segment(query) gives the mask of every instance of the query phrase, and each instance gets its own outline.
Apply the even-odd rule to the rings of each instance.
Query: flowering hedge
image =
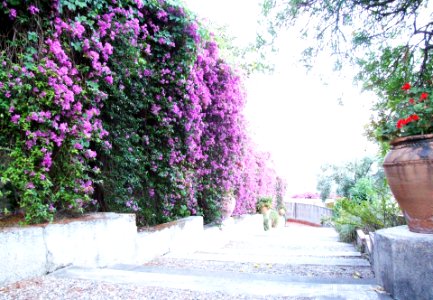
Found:
[[[125,212],[136,212],[139,224],[155,224],[190,215],[204,215],[206,222],[217,221],[225,195],[232,194],[237,198],[236,214],[253,212],[258,196],[275,195],[276,175],[268,165],[269,157],[256,151],[246,133],[242,110],[245,98],[240,77],[218,55],[218,47],[190,13],[176,1],[72,1],[32,1],[9,0],[1,3],[3,9],[0,13],[0,133],[0,204],[7,202],[20,207],[25,211],[27,222],[40,222],[52,219],[56,213],[72,213],[98,209]]]

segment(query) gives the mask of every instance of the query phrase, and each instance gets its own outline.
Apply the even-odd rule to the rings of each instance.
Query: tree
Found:
[[[335,57],[335,67],[339,69],[348,64],[359,66],[358,72],[355,78],[358,82],[362,83],[363,89],[375,92],[379,100],[374,105],[373,109],[377,112],[377,116],[372,121],[369,128],[369,136],[380,141],[385,141],[386,135],[379,131],[380,125],[388,121],[392,111],[399,102],[403,101],[400,89],[405,82],[411,82],[413,86],[424,87],[432,85],[433,59],[433,2],[428,0],[291,0],[287,1],[277,0],[265,0],[263,6],[263,12],[269,22],[270,31],[275,38],[279,28],[299,26],[302,36],[310,42],[304,51],[303,58],[310,66],[314,64],[314,58],[322,51],[330,52]]]
[[[284,208],[284,198],[286,191],[287,186],[287,182],[282,178],[278,176],[276,179],[275,189],[276,199],[276,206],[278,209],[283,208]]]
[[[247,76],[247,77],[254,73],[266,73],[272,71],[273,68],[271,64],[267,59],[265,53],[261,50],[260,46],[255,43],[241,44],[237,43],[236,39],[229,31],[228,25],[220,26],[211,22],[207,26],[212,33],[212,37],[218,45],[220,55],[222,59],[235,68],[239,68],[243,71],[243,75]]]
[[[327,164],[322,166],[321,169],[322,173],[318,177],[317,189],[320,193],[322,200],[326,200],[331,193],[333,185],[336,187],[336,193],[340,196],[350,198],[351,196],[351,192],[358,192],[358,190],[352,190],[360,180],[364,178],[368,178],[375,181],[383,174],[379,172],[375,173],[373,166],[375,162],[371,157],[365,157],[361,159],[362,160],[349,162],[342,165],[333,165]]]
[[[394,59],[407,65],[413,70],[418,67],[417,77],[422,80],[430,80],[431,62],[431,56],[433,48],[433,23],[431,19],[431,14],[424,13],[423,9],[427,7],[429,0],[328,0],[324,1],[314,0],[291,0],[286,2],[279,0],[265,0],[263,7],[264,14],[269,20],[271,32],[276,33],[278,28],[292,26],[301,23],[309,26],[302,26],[301,33],[305,38],[313,35],[314,39],[310,47],[304,50],[306,55],[312,57],[320,51],[326,48],[342,63],[342,59],[353,59],[357,62],[360,48],[369,49],[376,53],[380,50],[385,53],[387,49],[398,49]],[[387,70],[391,73],[395,70]]]

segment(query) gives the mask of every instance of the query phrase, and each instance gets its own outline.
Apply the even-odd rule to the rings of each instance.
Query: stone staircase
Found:
[[[211,299],[217,292],[219,299],[392,299],[377,286],[369,263],[352,245],[339,242],[337,234],[332,228],[320,228],[292,225],[258,234],[245,234],[234,237],[223,247],[217,249],[204,246],[199,251],[192,253],[169,253],[143,265],[114,265],[109,268],[99,269],[73,267],[62,269],[48,276],[59,278],[99,281],[114,284],[127,284],[196,293],[190,299]],[[183,299],[183,296],[173,296],[173,299]],[[209,296],[199,297],[200,293],[204,293]]]

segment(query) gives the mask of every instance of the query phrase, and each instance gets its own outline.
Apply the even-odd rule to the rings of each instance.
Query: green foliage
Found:
[[[396,202],[391,197],[387,191],[377,191],[372,189],[372,185],[366,189],[367,181],[361,181],[354,189],[368,191],[361,196],[366,197],[365,200],[344,198],[338,200],[334,206],[333,213],[332,222],[339,234],[341,240],[347,242],[351,242],[355,240],[356,236],[356,229],[361,229],[365,232],[373,232],[379,229],[402,225],[402,221],[399,216],[400,210]]]
[[[331,193],[333,185],[335,185],[337,195],[344,197],[350,197],[350,191],[361,178],[368,177],[375,177],[375,180],[380,180],[381,173],[378,172],[374,173],[374,169],[375,161],[369,157],[365,157],[361,159],[362,160],[349,162],[342,165],[323,165],[321,168],[321,173],[318,178],[317,189],[320,193],[322,201],[327,199]]]
[[[409,113],[404,116],[398,114],[407,101],[400,93],[402,84],[409,81],[415,87],[430,93],[432,84],[433,64],[433,29],[430,12],[426,9],[430,1],[425,0],[377,1],[371,0],[363,1],[339,0],[321,1],[317,0],[307,1],[292,0],[288,1],[276,0],[265,0],[263,6],[263,13],[269,20],[271,32],[278,32],[275,28],[288,27],[300,28],[301,34],[308,42],[303,52],[306,65],[313,66],[315,57],[321,52],[331,53],[335,59],[335,65],[337,69],[346,65],[359,67],[355,80],[361,83],[364,89],[376,93],[379,99],[374,105],[375,115],[368,129],[369,136],[383,145],[382,152],[386,152],[386,142],[399,135],[411,134],[410,128],[405,132],[396,131],[396,119],[409,118]],[[427,118],[421,129],[412,131],[432,132],[432,128],[425,129],[432,120]],[[430,116],[430,107],[424,112]],[[412,107],[419,112],[423,111],[420,105],[420,109]],[[324,185],[321,189],[326,190],[328,185]]]
[[[335,227],[342,241],[349,242],[353,241],[356,237],[356,229],[361,229],[366,232],[374,231],[383,228],[401,225],[400,211],[398,205],[392,197],[390,190],[385,179],[383,168],[377,168],[377,166],[382,164],[368,157],[366,157],[359,161],[348,163],[342,166],[328,166],[330,173],[323,174],[319,179],[326,184],[331,184],[331,181],[337,185],[337,192],[344,197],[337,200],[333,207],[333,217],[329,220],[324,220]]]
[[[255,43],[250,43],[247,45],[237,45],[236,38],[231,35],[227,26],[219,26],[212,23],[208,25],[210,29],[214,34],[214,37],[219,47],[221,57],[231,65],[240,68],[244,73],[247,76],[257,72],[267,73],[273,70],[273,67],[267,59],[265,54],[260,46]]]
[[[272,228],[276,228],[278,226],[279,222],[279,215],[277,211],[275,210],[271,210],[269,214],[269,217],[271,221],[271,224]]]
[[[284,202],[284,195],[286,191],[287,185],[287,184],[281,177],[277,177],[276,182],[276,187],[275,185],[276,194],[275,192],[276,198],[276,206],[277,210],[280,209],[285,209]]]
[[[256,209],[259,214],[262,210],[262,208],[268,208],[268,209],[272,208],[273,204],[273,200],[272,197],[262,197],[257,201],[256,205]]]
[[[410,87],[410,83],[405,83],[403,86],[405,90],[399,93],[398,98],[396,97],[394,101],[389,97],[387,102],[382,105],[381,109],[381,114],[374,120],[370,123],[370,135],[381,142],[387,142],[392,140],[397,137],[402,137],[416,135],[428,134],[433,133],[433,86],[415,87]]]
[[[429,49],[432,28],[423,14],[428,1],[422,0],[388,1],[379,2],[371,0],[365,1],[339,0],[321,1],[317,0],[309,1],[292,0],[288,1],[276,0],[266,0],[263,4],[262,12],[269,22],[270,32],[275,32],[282,27],[291,27],[298,26],[301,30],[301,36],[309,38],[309,44],[306,48],[310,60],[320,52],[325,49],[336,57],[337,61],[344,62],[351,62],[362,54],[371,50],[374,54],[378,47],[385,46],[395,47],[391,40],[398,39],[405,41],[401,44],[410,46],[409,52],[416,53],[421,49]],[[422,53],[421,57],[427,57],[427,61],[419,60],[415,63],[422,69],[429,64],[430,57],[429,53]],[[425,43],[418,43],[410,40],[416,35]],[[419,70],[414,64],[412,70]]]
[[[162,119],[150,113],[150,106],[164,89],[161,85],[163,68],[175,70],[177,88],[186,88],[181,84],[195,60],[197,42],[186,30],[192,21],[175,0],[171,5],[149,0],[142,9],[131,3],[116,4],[101,0],[61,1],[57,7],[47,2],[34,2],[8,1],[3,4],[4,10],[0,12],[0,64],[0,177],[0,206],[10,210],[22,207],[28,223],[51,221],[56,212],[76,213],[88,209],[98,202],[100,209],[127,212],[142,210],[138,220],[143,224],[153,224],[170,220],[174,216],[185,216],[186,196],[184,192],[185,170],[180,166],[168,166],[167,139],[173,136],[181,136],[182,129],[175,125],[160,126]],[[171,208],[168,199],[173,194],[184,198]],[[159,75],[143,79],[143,69]],[[152,170],[154,163],[164,156],[157,172]],[[164,22],[157,17],[158,12],[164,19],[164,9],[171,13]],[[162,108],[168,109],[170,105],[165,97],[161,103]],[[131,5],[131,10],[127,11],[121,7]],[[146,34],[139,35],[138,25]],[[66,94],[73,104],[66,104]],[[143,17],[142,12],[148,13],[151,17]],[[149,195],[149,191],[157,196],[153,199]],[[150,45],[153,51],[150,56]]]
[[[242,112],[245,100],[240,76],[218,54],[218,47],[206,28],[199,26],[195,17],[177,0],[160,1],[156,0],[143,1],[67,0],[58,2],[10,0],[3,2],[0,12],[0,146],[0,209],[7,212],[20,209],[25,215],[27,223],[51,221],[56,214],[73,214],[97,210],[136,213],[139,225],[152,225],[191,215],[202,215],[207,223],[220,219],[221,203],[226,192],[231,191],[237,198],[236,214],[253,211],[257,196],[275,193],[275,173],[266,165],[269,158],[255,152],[245,130]],[[219,38],[224,51],[235,56],[255,52],[231,48],[229,37]]]
[[[263,217],[263,220],[264,230],[267,231],[272,228],[273,228],[277,227],[279,220],[279,215],[277,210],[272,209],[273,207],[273,202],[274,202],[272,197],[260,197],[256,204],[256,208],[257,212],[262,213]],[[263,208],[267,208],[267,210],[263,212]]]
[[[267,231],[271,228],[270,219],[270,214],[263,214],[263,222],[264,230]]]
[[[349,192],[350,196],[350,199],[359,203],[363,202],[364,201],[372,201],[376,200],[377,195],[375,192],[376,188],[377,188],[374,184],[373,179],[370,177],[363,177],[356,181],[356,182],[354,186],[350,188]]]
[[[197,46],[193,38],[184,33],[191,21],[188,16],[180,17],[170,14],[170,23],[160,23],[156,16],[161,9],[169,10],[174,8],[151,4],[149,8],[148,26],[154,22],[160,26],[160,32],[155,32],[155,36],[162,36],[177,46],[170,48],[150,35],[139,47],[130,42],[130,36],[126,35],[118,36],[113,46],[117,49],[110,57],[110,68],[116,75],[115,84],[106,86],[108,97],[101,115],[105,129],[111,133],[109,139],[112,148],[101,157],[103,182],[101,188],[104,193],[100,202],[106,210],[137,213],[137,220],[140,225],[149,225],[167,222],[180,217],[189,216],[190,212],[186,209],[189,192],[184,186],[187,179],[188,165],[170,164],[170,158],[175,151],[185,154],[184,146],[186,137],[182,124],[178,119],[168,122],[163,120],[163,114],[153,113],[152,109],[157,104],[160,111],[168,115],[173,105],[169,99],[183,96],[186,91],[184,82],[187,70],[194,63],[197,53]],[[147,47],[152,50],[153,55],[149,55],[141,50]],[[151,75],[143,78],[143,69]],[[168,146],[175,140],[178,142],[173,148]],[[173,85],[180,91],[175,94]],[[171,75],[165,75],[169,70]],[[177,120],[180,124],[175,124]]]
[[[275,228],[278,226],[279,222],[279,217],[280,217],[277,211],[273,209],[271,209],[265,213],[263,213],[263,222],[264,230],[267,231],[271,229],[271,228]]]
[[[332,190],[332,186],[333,182],[330,178],[326,178],[323,176],[321,176],[317,182],[317,184],[316,189],[319,191],[321,200],[324,201],[330,197]],[[326,167],[322,166],[322,172],[326,172]]]

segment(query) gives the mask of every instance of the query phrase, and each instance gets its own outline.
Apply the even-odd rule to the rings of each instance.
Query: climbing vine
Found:
[[[209,33],[179,1],[100,1],[30,1],[10,0],[2,2],[0,37],[0,161],[0,201],[3,209],[10,210],[21,207],[29,223],[51,221],[57,213],[79,213],[90,210],[134,212],[140,225],[151,225],[190,215],[203,215],[207,223],[218,220],[224,195],[233,194],[237,199],[236,215],[253,211],[259,194],[274,194],[275,176],[271,168],[263,167],[267,160],[256,153],[246,133],[242,110],[246,98],[240,76],[218,56],[218,45],[209,38]]]

